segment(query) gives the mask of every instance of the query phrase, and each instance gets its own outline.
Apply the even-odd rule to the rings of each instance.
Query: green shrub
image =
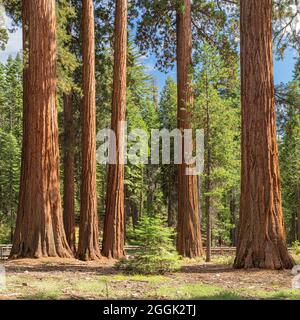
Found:
[[[127,225],[126,228],[126,244],[135,246],[138,245],[138,241],[136,237],[135,228],[131,225]]]
[[[294,242],[292,246],[292,250],[294,254],[299,255],[300,255],[300,240],[299,242],[298,240]]]
[[[10,241],[10,228],[5,224],[0,224],[0,244],[8,244]]]
[[[140,274],[162,274],[168,272],[175,271],[180,268],[180,258],[175,249],[173,242],[173,238],[174,232],[172,228],[164,227],[164,222],[159,216],[151,217],[146,216],[142,217],[137,227],[135,228],[134,233],[135,242],[139,247],[134,256],[119,261],[116,265],[117,268],[126,272]]]

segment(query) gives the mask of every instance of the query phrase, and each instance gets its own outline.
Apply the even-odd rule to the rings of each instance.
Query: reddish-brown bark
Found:
[[[200,219],[198,202],[197,177],[186,174],[187,165],[184,163],[178,166],[178,202],[177,249],[182,256],[193,257],[201,256],[203,253],[200,224]],[[183,7],[180,4],[177,14],[177,70],[178,92],[178,128],[182,130],[191,128],[191,113],[193,105],[192,78],[192,41],[191,18],[191,4],[190,0],[182,0]]]
[[[63,213],[64,227],[68,243],[72,251],[75,252],[76,251],[75,242],[75,170],[74,166],[75,160],[74,152],[75,142],[75,136],[73,116],[73,105],[72,92],[64,95],[64,151],[64,194],[63,201],[64,209]]]
[[[82,164],[81,187],[80,229],[77,257],[82,260],[95,260],[101,257],[99,246],[98,218],[97,209],[96,176],[96,98],[95,63],[95,45],[94,22],[94,8],[92,0],[83,0],[83,4],[82,11],[83,15],[82,19],[83,69],[83,102],[81,115],[82,121]]]
[[[58,129],[56,99],[56,31],[55,0],[24,0],[22,4],[23,8],[23,42],[25,55],[24,82],[24,107],[22,161],[19,203],[16,226],[11,257],[15,258],[26,257],[71,257],[72,253],[68,245],[64,232],[60,192]]]
[[[288,252],[285,239],[281,199],[277,143],[276,138],[276,122],[274,92],[272,48],[272,0],[257,1],[253,0],[241,0],[241,66],[242,88],[242,162],[241,185],[240,220],[237,249],[237,256],[234,264],[235,268],[250,268],[254,267],[272,269],[292,268],[293,261]]]
[[[111,127],[117,136],[116,151],[117,164],[110,164],[108,170],[105,219],[104,228],[102,255],[111,258],[121,258],[124,254],[124,177],[124,166],[118,161],[124,157],[123,135],[121,122],[125,121],[126,103],[126,73],[127,51],[127,0],[116,0],[115,27],[114,54],[113,98],[112,99],[112,118]]]

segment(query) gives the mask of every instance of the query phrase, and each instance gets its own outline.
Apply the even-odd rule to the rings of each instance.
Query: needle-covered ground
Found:
[[[196,261],[184,261],[180,272],[159,276],[125,275],[114,269],[113,262],[105,260],[98,262],[81,262],[77,260],[46,259],[38,260],[23,260],[7,261],[3,263],[6,269],[6,290],[0,290],[0,299],[300,299],[300,290],[292,289],[292,282],[293,276],[290,271],[233,270],[230,264],[232,261],[232,257],[215,257],[212,263],[207,264],[200,260]]]

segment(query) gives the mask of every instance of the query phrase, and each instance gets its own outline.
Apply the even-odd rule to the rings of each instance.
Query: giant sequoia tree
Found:
[[[112,99],[112,114],[111,127],[116,136],[116,164],[110,164],[108,169],[105,218],[104,229],[102,254],[107,257],[118,258],[124,256],[124,165],[119,162],[124,156],[124,148],[122,126],[122,121],[125,121],[126,101],[126,78],[127,44],[127,0],[116,0],[115,27],[114,52],[113,96]]]
[[[249,268],[253,267],[273,269],[291,268],[293,263],[286,246],[281,201],[278,155],[276,136],[276,118],[275,113],[272,50],[272,0],[257,1],[253,0],[241,0],[241,66],[242,88],[242,163],[241,186],[240,221],[238,236],[237,256],[234,264],[236,268]]]
[[[94,22],[94,8],[92,0],[84,0],[82,4],[82,36],[83,58],[83,101],[81,117],[82,119],[82,165],[81,188],[80,228],[80,234],[77,255],[79,259],[86,260],[94,260],[100,258],[98,227],[97,203],[96,182],[96,98],[95,63],[95,45]]]
[[[177,249],[182,256],[193,257],[202,255],[202,246],[199,209],[198,204],[198,199],[197,176],[187,175],[186,170],[188,167],[185,163],[181,163],[178,169],[178,202]],[[177,17],[177,71],[178,93],[178,128],[182,130],[191,128],[191,112],[193,105],[192,70],[192,39],[191,4],[190,0],[184,0],[178,8]]]
[[[24,0],[22,4],[23,24],[23,41],[25,56],[25,63],[23,85],[24,94],[23,101],[24,107],[22,159],[21,178],[18,214],[11,255],[16,258],[21,257],[36,257],[49,256],[70,257],[72,254],[67,242],[63,226],[60,191],[59,166],[58,129],[56,102],[56,31],[55,0]]]

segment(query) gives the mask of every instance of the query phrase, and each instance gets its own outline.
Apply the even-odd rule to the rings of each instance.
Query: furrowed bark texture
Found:
[[[94,22],[94,8],[92,0],[83,0],[82,32],[83,42],[83,101],[81,117],[82,117],[82,165],[81,188],[80,226],[79,245],[78,243],[77,257],[82,260],[95,260],[101,258],[99,246],[98,216],[97,211],[96,176],[96,100],[95,61],[95,45]]]
[[[241,66],[242,88],[242,162],[240,216],[240,223],[238,235],[237,256],[234,264],[235,268],[256,268],[276,269],[291,268],[294,260],[289,256],[286,244],[281,201],[278,155],[276,136],[276,119],[275,110],[272,50],[272,0],[259,1],[253,0],[241,0]]]
[[[182,256],[191,257],[201,256],[203,253],[200,224],[200,219],[198,201],[197,176],[186,175],[187,164],[183,163],[178,166],[178,199],[177,250]],[[191,19],[191,4],[190,0],[183,0],[184,9],[180,6],[177,13],[177,70],[178,92],[178,128],[182,130],[191,128],[191,112],[193,105],[192,78],[192,42]]]
[[[58,129],[56,99],[56,33],[55,0],[24,0],[22,4],[23,8],[23,40],[25,56],[24,83],[24,108],[23,131],[22,162],[18,213],[11,257],[16,258],[27,257],[31,258],[50,257],[71,257],[72,253],[67,242],[63,226],[63,222],[60,192]]]
[[[117,140],[116,145],[116,154],[117,164],[110,164],[108,170],[108,174],[106,200],[106,207],[103,242],[102,254],[107,257],[112,258],[120,258],[124,256],[124,193],[124,165],[120,164],[119,160],[124,158],[124,146],[123,139],[124,133],[120,122],[125,121],[126,103],[126,77],[127,45],[127,0],[116,0],[115,30],[114,53],[113,99],[112,102],[112,116],[111,129],[115,132]]]

